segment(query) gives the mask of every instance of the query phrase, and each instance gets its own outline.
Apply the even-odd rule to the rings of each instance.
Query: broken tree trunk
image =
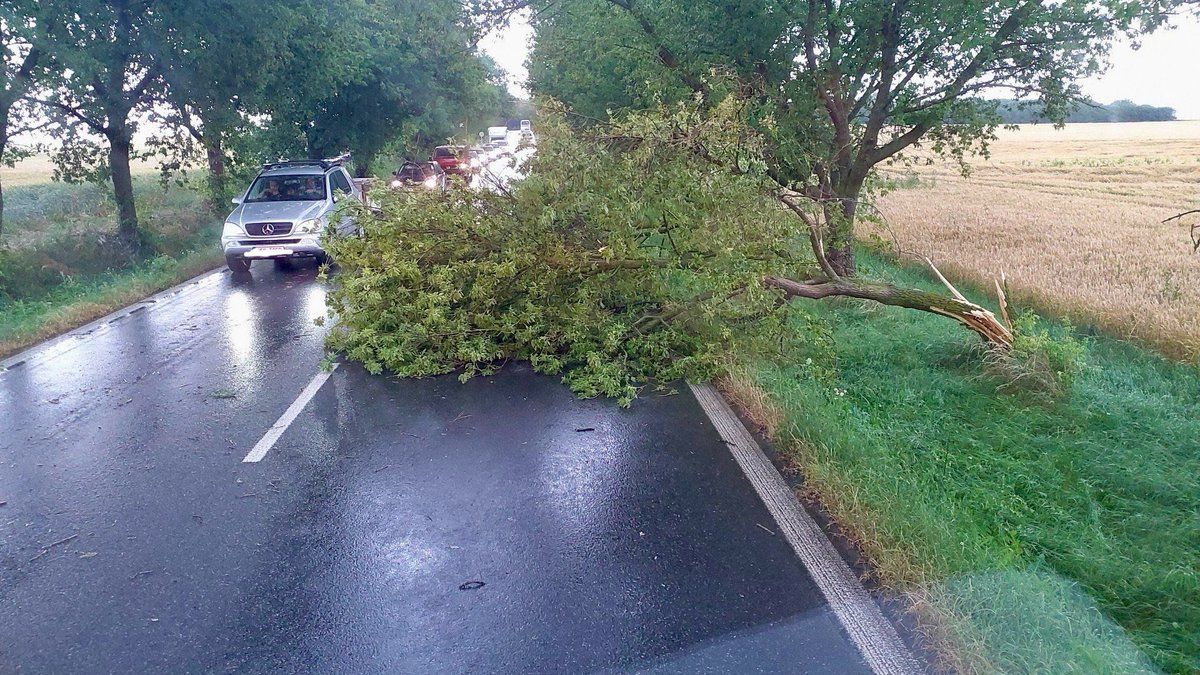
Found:
[[[991,348],[1006,351],[1012,346],[1013,336],[1011,325],[1007,323],[1007,307],[1003,291],[997,283],[998,296],[1006,322],[1002,322],[989,310],[969,300],[952,285],[930,260],[926,260],[933,272],[951,293],[951,297],[935,293],[852,277],[841,276],[827,256],[822,237],[822,228],[814,216],[795,200],[805,197],[786,189],[777,194],[779,201],[796,215],[808,226],[812,251],[826,277],[817,280],[802,282],[775,276],[764,279],[764,285],[780,290],[789,296],[816,299],[835,297],[850,297],[875,301],[882,304],[935,313],[956,320],[977,334]]]
[[[991,347],[1007,350],[1012,344],[1012,332],[987,309],[971,302],[921,290],[904,288],[853,278],[840,278],[835,281],[821,281],[816,283],[800,282],[781,277],[768,277],[763,281],[766,286],[780,290],[790,297],[800,297],[810,299],[820,299],[832,297],[850,297],[875,301],[884,304],[934,313],[954,319],[976,333]]]

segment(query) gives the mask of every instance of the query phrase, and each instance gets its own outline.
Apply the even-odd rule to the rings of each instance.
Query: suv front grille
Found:
[[[286,239],[277,239],[274,238],[270,239],[239,240],[239,245],[255,245],[259,246],[268,245],[279,245],[298,244],[301,240],[296,238]]]
[[[259,222],[255,223],[247,223],[245,227],[247,234],[251,236],[276,236],[289,234],[292,230],[293,224],[289,222]],[[266,231],[268,229],[273,231]]]

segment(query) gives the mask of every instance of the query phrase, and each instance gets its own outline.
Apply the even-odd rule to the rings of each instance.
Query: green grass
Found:
[[[941,637],[958,652],[958,665],[968,670],[1008,672],[1129,672],[1147,667],[1134,644],[1160,667],[1177,673],[1200,671],[1200,372],[1192,365],[1170,362],[1152,353],[1102,336],[1087,339],[1087,366],[1066,394],[1053,399],[1024,392],[998,393],[997,381],[983,375],[972,336],[946,319],[922,313],[850,301],[807,305],[832,324],[836,347],[835,383],[813,381],[810,368],[755,364],[748,373],[782,413],[775,434],[836,517],[853,530],[887,582],[911,591],[940,623]],[[866,274],[930,288],[929,280],[869,255],[862,260]]]
[[[210,242],[176,257],[161,256],[122,270],[109,272],[84,281],[73,280],[63,283],[48,294],[35,300],[6,300],[0,296],[0,358],[20,349],[67,331],[220,265],[223,259],[217,247]]]
[[[174,185],[165,191],[154,176],[135,176],[135,189],[140,225],[153,252],[147,259],[132,261],[114,235],[116,215],[110,192],[105,186],[55,183],[29,175],[18,185],[6,190],[4,232],[0,242],[0,356],[77,326],[220,264],[218,219],[208,211],[202,193],[187,186]]]

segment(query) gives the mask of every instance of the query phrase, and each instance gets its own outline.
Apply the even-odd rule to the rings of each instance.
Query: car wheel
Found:
[[[323,253],[319,253],[315,255],[315,260],[318,268],[329,264],[330,260],[328,254]]]
[[[235,274],[246,274],[250,271],[252,261],[240,256],[226,256],[227,267]]]

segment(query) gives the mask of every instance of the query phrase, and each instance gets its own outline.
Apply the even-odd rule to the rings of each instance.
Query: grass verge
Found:
[[[801,357],[789,366],[749,362],[726,383],[726,390],[759,418],[805,476],[808,488],[857,539],[885,583],[911,594],[947,664],[967,672],[1138,672],[1160,667],[1175,673],[1200,672],[1200,445],[1200,370],[1103,336],[1087,339],[1087,367],[1065,394],[1055,398],[998,389],[998,382],[980,374],[979,358],[969,333],[934,315],[852,301],[808,304],[808,308],[831,324],[837,361],[830,381],[817,382]],[[929,280],[877,257],[864,256],[866,274],[933,289]]]
[[[2,171],[5,181],[5,222],[0,244],[0,356],[5,356],[37,342],[57,335],[219,265],[222,259],[214,245],[219,229],[201,191],[191,184],[172,184],[165,189],[145,164],[134,180],[140,228],[153,255],[132,265],[127,251],[114,234],[116,208],[107,185],[51,182],[49,160],[43,157],[23,161],[19,167]]]
[[[41,341],[65,332],[217,266],[224,260],[216,248],[210,245],[185,252],[179,258],[159,257],[125,270],[105,274],[85,282],[66,282],[48,295],[36,300],[0,301],[0,358]]]

